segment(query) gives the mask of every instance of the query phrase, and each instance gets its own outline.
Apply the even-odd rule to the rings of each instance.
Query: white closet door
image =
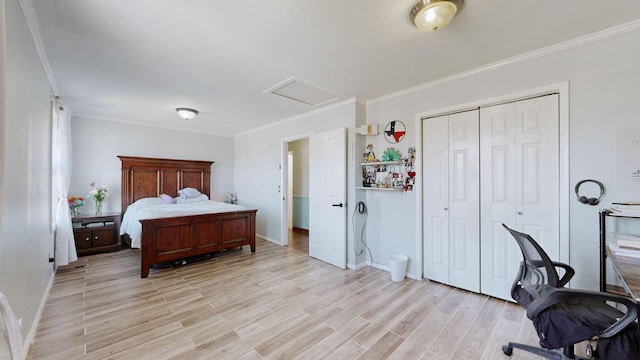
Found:
[[[559,259],[559,130],[558,95],[550,95],[507,104],[498,105],[481,109],[480,120],[481,180],[481,293],[510,300],[510,289],[517,272],[522,257],[515,242],[502,226],[502,223],[530,234],[543,246],[552,259]]]
[[[516,103],[517,157],[517,173],[522,175],[517,196],[516,225],[518,229],[531,235],[543,248],[552,260],[557,261],[560,254],[559,221],[559,128],[558,95],[550,95]]]
[[[449,283],[454,286],[476,292],[480,291],[480,249],[479,198],[479,110],[454,114],[449,116],[449,243]]]
[[[449,190],[448,174],[449,154],[449,134],[448,115],[435,118],[423,120],[423,154],[424,168],[423,185],[424,197],[423,208],[425,209],[423,222],[424,232],[423,246],[424,276],[429,279],[448,284],[449,280],[449,237],[448,212]]]
[[[479,125],[479,112],[477,110],[429,119],[423,121],[424,157],[425,170],[423,178],[424,200],[424,277],[472,291],[479,291],[479,193],[479,143],[478,139]]]

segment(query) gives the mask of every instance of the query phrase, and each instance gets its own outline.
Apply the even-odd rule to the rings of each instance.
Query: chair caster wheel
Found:
[[[502,346],[502,350],[505,355],[510,356],[511,356],[513,352],[513,348],[507,345],[503,345],[505,346]]]

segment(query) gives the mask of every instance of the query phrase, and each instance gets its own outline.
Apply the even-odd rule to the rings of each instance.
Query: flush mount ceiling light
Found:
[[[194,118],[199,112],[197,110],[188,108],[176,108],[177,114],[178,112],[179,117],[185,120],[190,120]]]
[[[434,31],[445,27],[454,17],[462,5],[462,0],[420,0],[413,8],[410,13],[410,21],[419,29],[425,31]]]

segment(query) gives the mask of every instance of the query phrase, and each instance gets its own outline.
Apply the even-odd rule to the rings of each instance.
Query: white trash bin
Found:
[[[404,255],[389,255],[389,261],[391,276],[391,280],[395,282],[402,281],[404,280],[408,261],[408,257]]]

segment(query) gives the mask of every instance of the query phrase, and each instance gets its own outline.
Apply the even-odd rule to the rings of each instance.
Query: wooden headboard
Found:
[[[180,189],[188,187],[194,188],[210,197],[210,178],[213,161],[183,160],[137,157],[118,156],[122,162],[121,179],[121,203],[122,215],[126,211],[127,207],[138,199],[146,197],[156,197],[163,193],[173,197],[177,196]]]

